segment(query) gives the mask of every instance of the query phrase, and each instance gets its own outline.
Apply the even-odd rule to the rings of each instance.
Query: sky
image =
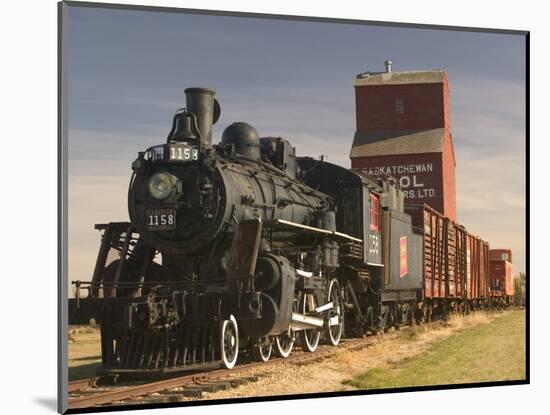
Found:
[[[185,105],[184,88],[196,86],[213,87],[222,110],[220,119],[214,127],[213,142],[218,142],[225,127],[236,121],[245,121],[255,126],[261,136],[284,136],[295,146],[299,156],[327,156],[330,162],[350,167],[349,154],[355,129],[354,77],[362,71],[384,71],[384,60],[392,59],[394,71],[408,70],[445,69],[448,73],[450,96],[451,128],[455,148],[457,188],[457,220],[471,232],[489,241],[493,248],[508,247],[513,250],[514,274],[525,271],[525,116],[525,39],[521,35],[480,33],[222,16],[207,16],[176,13],[99,9],[71,6],[69,10],[68,41],[69,253],[69,280],[91,280],[101,235],[92,227],[97,223],[128,220],[127,194],[132,162],[139,152],[152,145],[165,142],[174,112]]]

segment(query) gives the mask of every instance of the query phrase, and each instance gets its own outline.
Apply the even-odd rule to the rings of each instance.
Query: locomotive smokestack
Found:
[[[213,89],[205,88],[190,88],[185,89],[186,99],[186,107],[187,111],[194,114],[197,120],[197,126],[202,138],[202,144],[205,145],[211,146],[212,142],[212,127],[219,117],[220,114],[219,105],[214,98],[215,92]]]

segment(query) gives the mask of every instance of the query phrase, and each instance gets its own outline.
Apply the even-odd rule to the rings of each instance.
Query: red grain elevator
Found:
[[[352,169],[359,170],[368,176],[385,178],[392,177],[397,179],[408,201],[415,203],[425,203],[456,222],[456,210],[455,157],[450,127],[449,106],[449,92],[447,74],[445,70],[432,70],[392,72],[391,61],[386,61],[386,72],[367,72],[359,74],[354,82],[356,101],[356,130],[350,155]]]

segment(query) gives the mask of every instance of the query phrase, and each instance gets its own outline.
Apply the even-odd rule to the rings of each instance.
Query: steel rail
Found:
[[[249,369],[262,365],[266,365],[266,363],[258,362],[254,362],[240,366],[234,369],[216,369],[209,372],[191,374],[174,378],[139,385],[125,386],[121,386],[113,390],[101,392],[97,394],[77,398],[69,400],[69,409],[76,409],[95,406],[119,400],[121,400],[179,387],[214,378],[223,375],[240,373]],[[274,362],[280,363],[283,361],[279,359],[267,362],[267,364]]]
[[[95,382],[95,378],[90,378],[86,379],[83,379],[69,382],[68,385],[68,393],[91,387],[93,387]]]

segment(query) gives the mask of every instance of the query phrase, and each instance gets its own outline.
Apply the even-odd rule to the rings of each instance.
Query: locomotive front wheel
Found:
[[[287,335],[283,334],[275,337],[274,345],[275,351],[277,355],[283,358],[287,358],[290,354],[293,348],[294,340]]]
[[[328,292],[328,301],[333,303],[333,308],[328,311],[328,322],[327,337],[330,344],[334,346],[338,345],[342,336],[343,328],[342,306],[338,281],[335,279],[331,279]]]
[[[252,352],[253,356],[256,361],[266,362],[270,359],[273,349],[273,345],[271,341],[265,342],[258,341],[252,348]]]
[[[305,329],[299,332],[300,343],[303,349],[308,352],[313,352],[317,349],[320,339],[321,331],[315,328],[311,329]],[[304,293],[302,297],[301,309],[303,314],[306,315],[314,311],[317,306],[314,294],[308,294]]]
[[[228,320],[224,320],[221,326],[221,336],[220,342],[222,363],[225,368],[230,369],[234,367],[237,361],[239,345],[238,330],[237,322],[234,316],[232,314]]]

